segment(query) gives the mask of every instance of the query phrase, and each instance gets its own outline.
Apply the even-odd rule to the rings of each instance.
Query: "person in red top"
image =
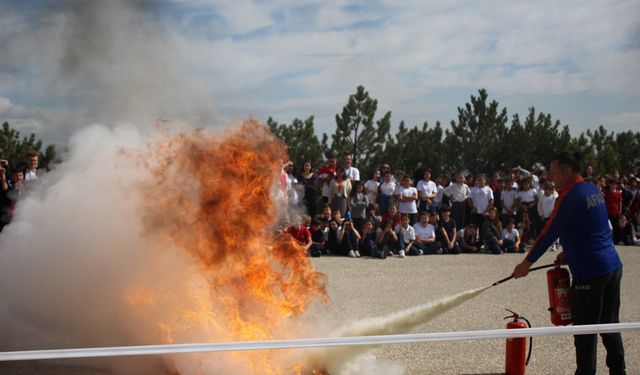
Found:
[[[608,216],[610,221],[613,228],[613,233],[617,233],[619,217],[622,212],[622,192],[618,181],[610,181],[610,183],[604,187],[604,197]]]
[[[318,181],[320,188],[321,186],[323,204],[329,203],[329,185],[331,181],[335,176],[337,171],[337,160],[335,156],[329,154],[328,158],[328,162],[324,163],[316,174]]]
[[[392,224],[392,228],[394,228],[401,223],[402,217],[402,216],[398,211],[396,204],[390,204],[388,207],[388,211],[382,217],[381,223],[384,228],[389,220]]]
[[[493,178],[490,183],[489,186],[495,194],[497,191],[501,191],[501,187],[500,182],[502,181],[502,177],[500,171],[496,171],[493,176]]]
[[[301,218],[298,218],[295,225],[289,226],[286,231],[290,235],[301,245],[306,249],[310,247],[312,243],[311,234],[307,226],[303,225]]]

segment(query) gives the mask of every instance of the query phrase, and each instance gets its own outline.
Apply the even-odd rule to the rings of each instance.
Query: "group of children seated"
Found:
[[[324,255],[341,255],[353,258],[364,256],[383,259],[389,256],[405,257],[432,254],[486,253],[499,254],[506,252],[525,252],[525,244],[522,240],[522,234],[516,227],[515,220],[510,220],[503,230],[497,210],[492,208],[480,228],[471,222],[459,230],[448,206],[443,207],[437,212],[423,211],[419,213],[418,221],[412,225],[410,215],[400,214],[395,204],[390,204],[386,213],[382,217],[371,211],[365,220],[351,217],[343,218],[339,210],[333,211],[327,204],[323,208],[321,214],[313,218],[306,216],[300,217],[295,225],[289,226],[286,230],[294,239],[307,248],[310,256],[317,257]]]

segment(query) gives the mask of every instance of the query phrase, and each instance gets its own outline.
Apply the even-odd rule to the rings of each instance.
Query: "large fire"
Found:
[[[153,286],[143,282],[128,289],[126,298],[151,333],[149,341],[158,340],[164,343],[264,340],[296,337],[298,320],[314,300],[328,302],[324,275],[313,269],[303,247],[296,244],[289,236],[273,233],[279,212],[273,196],[281,163],[287,157],[283,145],[256,121],[248,120],[239,128],[219,135],[201,131],[169,136],[159,143],[154,143],[140,159],[155,177],[144,185],[145,202],[142,208],[146,234],[150,241],[175,245],[177,257],[188,256],[190,265],[188,289],[179,291]],[[176,372],[204,374],[231,373],[278,374],[304,371],[302,365],[286,360],[284,351],[228,353],[223,355],[174,356],[169,366]],[[164,265],[170,267],[171,259]]]

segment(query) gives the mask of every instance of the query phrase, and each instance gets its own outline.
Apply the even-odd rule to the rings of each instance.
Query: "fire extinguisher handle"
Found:
[[[511,313],[511,315],[504,317],[503,320],[504,320],[512,318],[515,320],[518,320],[520,317],[521,316],[517,313],[509,309],[504,309],[507,311],[510,313]]]

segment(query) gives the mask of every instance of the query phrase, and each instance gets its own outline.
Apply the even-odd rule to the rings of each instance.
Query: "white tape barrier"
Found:
[[[262,341],[252,341],[217,343],[181,344],[89,348],[0,352],[0,361],[98,357],[144,355],[153,355],[183,353],[235,351],[306,348],[365,345],[396,344],[419,342],[434,342],[525,337],[609,333],[640,330],[640,322],[627,323],[605,324],[558,327],[540,327],[536,328],[449,332],[387,335],[284,340]]]

